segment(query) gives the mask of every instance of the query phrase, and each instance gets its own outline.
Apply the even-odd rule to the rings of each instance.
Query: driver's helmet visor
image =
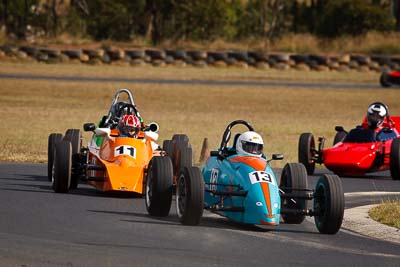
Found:
[[[384,117],[379,115],[378,113],[371,113],[373,114],[368,114],[367,118],[368,122],[369,125],[375,127],[380,126],[380,124],[382,124]]]
[[[130,126],[123,126],[121,129],[121,133],[124,135],[131,137],[135,137],[137,136],[139,132],[139,128]]]
[[[242,141],[242,146],[243,150],[247,152],[255,155],[259,155],[262,154],[263,149],[263,145],[261,144],[246,141]]]

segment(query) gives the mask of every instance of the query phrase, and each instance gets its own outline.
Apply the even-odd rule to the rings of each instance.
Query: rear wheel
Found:
[[[53,182],[53,188],[55,192],[60,193],[67,193],[69,189],[70,185],[71,176],[72,160],[72,155],[71,142],[63,140],[56,145],[54,162],[53,169],[54,167],[52,180]]]
[[[52,181],[52,174],[53,166],[55,151],[55,147],[58,142],[62,140],[62,134],[60,133],[51,133],[48,138],[48,180],[51,181]]]
[[[177,141],[181,141],[185,143],[189,146],[190,146],[189,141],[189,137],[185,134],[174,134],[172,138],[172,140],[176,142]]]
[[[307,190],[307,175],[305,167],[301,164],[297,163],[287,163],[284,167],[282,173],[280,183],[280,188],[286,193],[291,193],[303,191]],[[299,210],[304,211],[307,207],[307,200],[300,198],[281,198],[281,209],[295,210]],[[298,213],[300,214],[282,214],[282,217],[285,223],[294,224],[299,224],[303,222],[305,218],[305,215]]]
[[[335,145],[340,142],[343,141],[347,134],[345,133],[347,132],[342,131],[338,131],[340,132],[337,132],[334,138],[333,145]]]
[[[204,183],[200,169],[196,167],[186,167],[181,170],[177,183],[176,192],[176,208],[179,220],[182,224],[187,225],[198,225],[202,216],[203,212],[204,194]]]
[[[298,158],[299,162],[303,164],[305,166],[308,175],[312,175],[314,173],[315,167],[314,153],[315,149],[315,143],[314,136],[310,133],[302,133],[299,139],[298,152]]]
[[[172,140],[164,140],[163,143],[163,149],[171,159],[172,161],[173,157],[174,145]]]
[[[168,216],[170,209],[172,199],[173,189],[173,170],[171,161],[169,157],[156,156],[152,158],[146,179],[145,198],[146,208],[148,212],[151,216],[158,216],[163,217]]]
[[[177,148],[175,149],[174,166],[175,173],[177,174],[184,168],[193,166],[192,153],[192,148],[183,146],[182,147],[176,146]]]
[[[172,138],[173,150],[171,158],[173,163],[174,169],[174,176],[177,177],[182,169],[185,167],[189,167],[193,166],[193,161],[192,148],[187,135],[183,134],[175,134]]]
[[[314,218],[316,226],[320,233],[325,234],[334,234],[338,232],[341,226],[343,218],[344,212],[344,195],[340,178],[336,175],[330,175],[326,174],[320,178],[317,182],[314,195],[314,212],[316,213]]]
[[[393,180],[399,180],[400,178],[400,139],[396,139],[393,139],[391,146],[390,153],[390,172]]]
[[[64,140],[67,140],[71,142],[72,154],[73,163],[71,177],[70,189],[76,189],[78,185],[79,179],[78,167],[79,154],[81,150],[82,144],[82,135],[80,130],[78,129],[68,129],[64,137]]]
[[[389,73],[385,72],[383,72],[380,77],[380,82],[381,86],[386,88],[391,86],[390,82],[388,80]]]

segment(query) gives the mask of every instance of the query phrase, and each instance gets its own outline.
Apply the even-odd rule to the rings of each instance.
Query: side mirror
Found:
[[[335,129],[337,132],[344,132],[345,131],[343,127],[341,126],[336,126]]]
[[[94,123],[85,123],[83,126],[84,131],[88,132],[89,131],[94,131],[96,128],[96,124]]]
[[[284,158],[285,157],[281,154],[273,154],[272,156],[272,160],[283,160]]]
[[[148,125],[148,129],[152,132],[158,132],[159,128],[159,125],[157,123],[153,122],[152,122]]]

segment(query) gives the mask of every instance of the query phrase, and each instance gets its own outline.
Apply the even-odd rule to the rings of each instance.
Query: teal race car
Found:
[[[181,223],[187,225],[199,225],[204,209],[216,213],[236,222],[245,224],[278,226],[282,221],[289,224],[299,224],[303,222],[306,216],[313,216],[319,232],[325,234],[334,234],[338,232],[342,223],[344,211],[344,195],[341,182],[338,176],[326,174],[319,178],[313,191],[307,188],[307,174],[304,165],[300,163],[287,163],[284,167],[279,182],[271,166],[271,161],[284,159],[282,154],[273,154],[271,158],[262,153],[256,155],[240,153],[237,142],[244,142],[239,134],[235,135],[232,146],[229,146],[232,129],[235,125],[241,125],[247,128],[249,133],[255,133],[253,127],[247,122],[243,120],[237,120],[230,123],[223,134],[220,147],[216,151],[211,151],[210,155],[202,169],[195,166],[184,167],[177,178],[176,193],[176,207],[178,216]],[[308,200],[313,200],[312,207],[308,206]],[[262,142],[258,142],[262,150]]]

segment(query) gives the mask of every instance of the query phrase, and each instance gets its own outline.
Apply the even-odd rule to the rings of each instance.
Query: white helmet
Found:
[[[368,108],[367,115],[367,120],[369,127],[373,128],[380,127],[382,124],[384,120],[385,116],[389,115],[388,114],[388,112],[387,107],[383,106],[385,105],[379,102],[374,102],[376,103],[372,103]]]
[[[263,146],[263,140],[261,136],[257,133],[253,131],[249,131],[243,133],[238,137],[236,145],[236,152],[239,154],[244,154],[252,156],[256,156],[260,157],[262,156]]]

